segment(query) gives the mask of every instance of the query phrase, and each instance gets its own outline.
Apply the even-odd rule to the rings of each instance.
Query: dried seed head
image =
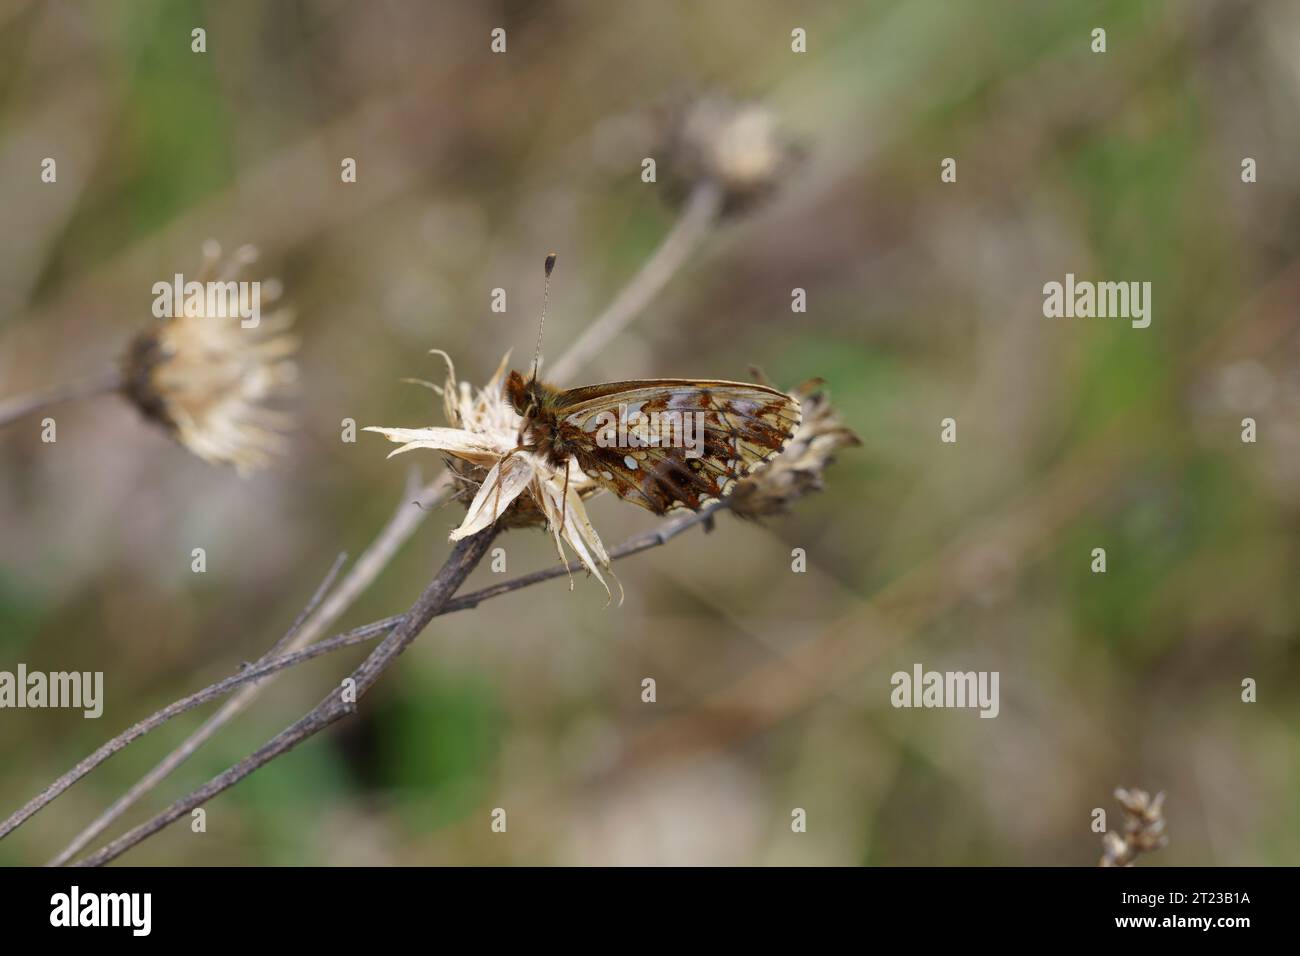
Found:
[[[729,501],[731,510],[742,517],[755,518],[787,511],[793,501],[822,487],[823,474],[838,449],[862,444],[860,439],[839,421],[820,380],[813,379],[799,386],[791,392],[800,402],[803,417],[788,446],[764,467],[739,482]],[[754,370],[754,378],[762,384],[769,384],[761,372]]]
[[[1099,863],[1102,867],[1123,866],[1132,866],[1136,858],[1143,853],[1150,852],[1165,846],[1168,842],[1163,815],[1164,793],[1159,793],[1153,798],[1143,789],[1120,789],[1115,790],[1115,796],[1124,810],[1126,819],[1123,835],[1110,830],[1103,836],[1103,855]]]
[[[677,113],[670,125],[667,172],[677,189],[686,190],[702,181],[717,184],[724,192],[723,209],[729,213],[742,211],[771,193],[793,168],[798,158],[798,151],[781,133],[772,112],[758,103],[734,101],[722,95],[712,94],[699,99]]]
[[[601,568],[608,569],[609,559],[602,543],[588,519],[583,501],[601,490],[571,459],[560,469],[544,458],[516,448],[523,420],[504,398],[503,387],[508,355],[482,389],[475,389],[465,382],[458,382],[449,355],[433,350],[447,361],[447,377],[442,387],[422,382],[442,395],[448,427],[406,428],[366,427],[401,445],[390,456],[422,447],[442,453],[458,484],[453,495],[467,506],[465,520],[451,534],[451,540],[460,540],[496,522],[502,527],[549,526],[563,560],[563,542],[569,545],[589,572],[604,584]]]
[[[290,416],[267,407],[265,403],[288,393],[296,381],[296,366],[289,358],[298,348],[298,340],[285,332],[292,323],[292,314],[285,308],[260,316],[256,326],[244,327],[240,315],[209,315],[204,307],[188,307],[177,301],[172,314],[135,336],[122,360],[124,393],[146,417],[162,426],[190,451],[208,462],[234,465],[242,476],[269,463],[272,454],[284,447],[283,433],[293,424]],[[244,246],[223,263],[218,245],[210,241],[204,245],[204,265],[193,281],[232,283],[257,256],[253,247]],[[263,299],[270,301],[278,296],[278,283],[270,279]]]

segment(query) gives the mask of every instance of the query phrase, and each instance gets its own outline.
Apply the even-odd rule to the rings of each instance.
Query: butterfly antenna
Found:
[[[557,257],[556,253],[552,252],[547,255],[545,262],[544,298],[533,367],[531,376],[531,380],[536,381],[540,363],[542,340],[545,320],[549,303],[549,292],[550,280]]]

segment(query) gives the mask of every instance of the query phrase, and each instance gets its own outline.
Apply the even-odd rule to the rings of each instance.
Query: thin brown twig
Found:
[[[329,641],[320,642],[302,650],[255,665],[174,702],[138,722],[99,748],[49,785],[35,797],[0,824],[0,840],[6,836],[105,761],[135,741],[173,718],[248,684],[288,667],[341,648],[364,642],[392,629],[403,617],[399,615],[354,629]]]
[[[195,701],[185,706],[191,698],[184,698],[158,712],[146,721],[141,721],[101,747],[67,773],[54,781],[39,794],[0,824],[0,840],[28,818],[58,796],[88,772],[131,742],[172,717],[202,702]],[[347,556],[340,554],[310,600],[285,633],[258,663],[263,662],[283,649],[311,612],[318,605],[341,569]]]
[[[25,416],[66,402],[117,391],[122,387],[123,381],[120,370],[115,367],[108,367],[95,374],[60,385],[47,387],[0,401],[0,429]]]
[[[268,763],[356,710],[358,701],[435,617],[485,555],[499,529],[494,525],[457,543],[445,564],[400,622],[350,675],[351,687],[334,688],[315,708],[256,751],[178,801],[150,820],[134,828],[74,865],[79,866],[98,866],[111,861],[177,819],[235,784]]]
[[[694,187],[672,229],[667,233],[656,250],[607,307],[558,359],[550,373],[563,378],[580,368],[633,321],[644,310],[716,224],[723,199],[719,187],[710,183]],[[297,650],[320,638],[370,586],[425,520],[428,514],[446,501],[452,486],[451,474],[445,472],[416,492],[409,484],[391,518],[345,575],[335,591],[314,612],[286,649]],[[172,752],[158,766],[109,807],[59,854],[59,859],[70,858],[192,754],[204,742],[250,703],[260,690],[260,684],[246,688]]]
[[[400,503],[389,522],[349,571],[337,588],[324,601],[318,601],[267,654],[294,650],[306,646],[348,608],[388,563],[425,517],[422,508],[434,506],[444,487],[451,486],[446,473],[417,491],[418,482],[412,471]],[[60,865],[68,861],[188,758],[220,729],[250,704],[265,684],[240,681],[242,690],[213,715],[73,838],[49,864]],[[101,758],[85,767],[83,772],[68,780],[63,789],[117,751],[105,751],[113,741],[96,752]],[[205,700],[194,700],[186,707],[169,715],[165,720],[201,704]],[[151,730],[151,726],[130,737],[129,742]],[[0,825],[0,839],[8,831]],[[381,632],[369,631],[371,638]]]
[[[295,650],[307,645],[346,610],[393,556],[422,520],[424,512],[410,504],[414,493],[418,502],[436,493],[441,484],[448,484],[445,474],[416,493],[418,481],[413,470],[409,475],[401,503],[384,529],[353,566],[338,587],[323,600],[316,600],[295,625],[265,656]],[[93,840],[155,786],[163,780],[221,728],[246,708],[264,685],[249,684],[223,706],[70,841],[50,863],[57,866],[70,859]],[[0,827],[0,838],[6,832]]]
[[[242,693],[229,700],[199,728],[86,827],[56,856],[46,865],[59,866],[66,862],[93,840],[142,795],[167,776],[243,707],[259,684],[250,682]],[[256,663],[261,664],[274,658],[290,645],[308,618],[320,605],[342,569],[347,557],[345,553],[340,553],[315,592],[288,629]]]
[[[301,649],[275,656],[271,652],[234,674],[172,703],[134,724],[92,753],[0,824],[0,839],[11,832],[120,750],[178,716],[243,687],[259,685],[265,678],[280,671],[335,651],[370,641],[388,632],[402,621],[404,615],[394,615],[358,627]],[[474,608],[484,601],[539,583],[582,571],[582,563],[574,561],[527,574],[451,599],[438,611],[438,615]],[[611,562],[664,544],[695,525],[704,524],[725,506],[725,502],[671,521],[653,531],[632,537],[609,552]],[[70,854],[65,850],[47,865],[63,865],[75,851]],[[287,643],[283,637],[277,644],[282,646]]]
[[[697,525],[706,524],[720,511],[728,507],[729,501],[724,499],[670,521],[655,530],[631,538],[608,552],[611,561],[637,554],[665,544],[685,531]],[[443,613],[474,608],[483,601],[555,578],[581,572],[584,567],[578,560],[526,574],[498,584],[486,587],[448,602]]]

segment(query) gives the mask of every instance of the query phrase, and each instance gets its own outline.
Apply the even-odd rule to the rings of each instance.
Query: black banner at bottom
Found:
[[[9,952],[36,936],[127,944],[156,940],[172,944],[206,939],[372,945],[395,932],[428,939],[450,930],[483,934],[494,943],[512,932],[535,943],[557,939],[652,940],[723,938],[730,946],[746,938],[811,943],[846,932],[862,942],[909,933],[925,944],[951,939],[994,941],[1091,938],[1182,941],[1194,935],[1229,944],[1248,933],[1285,931],[1293,871],[1286,869],[1170,868],[1090,869],[620,869],[123,869],[0,869],[0,926]]]

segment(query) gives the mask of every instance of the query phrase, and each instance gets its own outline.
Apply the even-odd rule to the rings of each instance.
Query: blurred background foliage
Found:
[[[618,565],[628,601],[610,609],[594,581],[553,582],[435,622],[349,723],[293,752],[210,804],[206,835],[175,825],[126,857],[133,864],[555,863],[1092,864],[1101,850],[1089,816],[1120,785],[1166,790],[1171,843],[1150,864],[1292,864],[1300,859],[1297,530],[1300,501],[1300,151],[1300,6],[1288,1],[672,3],[0,1],[0,397],[78,377],[114,357],[150,318],[151,283],[196,268],[204,239],[263,248],[255,272],[281,278],[304,341],[292,454],[247,482],[195,459],[111,396],[58,409],[58,443],[42,445],[36,418],[0,432],[0,668],[105,670],[107,703],[100,721],[58,711],[0,712],[0,806],[6,814],[120,728],[261,654],[293,618],[339,550],[357,555],[399,503],[411,463],[434,475],[434,455],[391,460],[377,435],[341,443],[339,424],[440,425],[431,395],[397,380],[441,377],[431,346],[450,351],[462,378],[482,382],[508,349],[531,354],[545,251],[559,250],[546,350],[556,356],[641,265],[675,220],[663,188],[639,181],[665,107],[710,89],[764,101],[806,154],[769,202],[722,225],[634,326],[568,384],[625,377],[745,377],[752,363],[785,387],[819,375],[865,446],[842,453],[822,492],[762,526],[731,520]],[[295,669],[129,816],[133,823],[249,752],[309,708],[363,650]],[[0,863],[42,863],[204,717],[194,712],[120,754],[0,845]],[[1001,714],[891,709],[889,676],[913,666],[1001,671]],[[1153,324],[1042,318],[1042,285],[1065,276],[1153,282]],[[340,626],[405,609],[441,561],[460,509],[435,513]],[[590,508],[608,544],[653,525],[652,516],[607,497]],[[555,561],[544,534],[513,532],[503,539],[512,575]],[[38,182],[42,157],[58,157],[58,185]],[[509,837],[488,832],[496,806],[509,810]],[[808,549],[809,573],[790,574],[791,548]],[[508,29],[508,54],[488,52],[494,26]],[[1107,574],[1088,571],[1092,547],[1108,549]],[[359,182],[339,183],[343,156],[357,158]],[[958,444],[938,442],[945,416],[958,419]],[[808,810],[808,834],[790,833],[791,808]],[[1257,445],[1239,441],[1245,415],[1260,422]],[[1259,681],[1259,703],[1240,703],[1242,678]],[[794,26],[808,30],[808,54],[790,52]],[[791,314],[794,286],[808,289],[808,313]],[[657,678],[658,703],[640,703],[644,676]],[[189,51],[193,27],[207,28],[207,54]],[[508,312],[489,311],[491,288],[507,289]],[[1244,156],[1258,160],[1259,182],[1240,182]],[[945,156],[958,159],[958,182],[939,182]],[[1089,51],[1094,26],[1108,30],[1106,54]],[[203,546],[209,571],[191,573],[190,549]]]

